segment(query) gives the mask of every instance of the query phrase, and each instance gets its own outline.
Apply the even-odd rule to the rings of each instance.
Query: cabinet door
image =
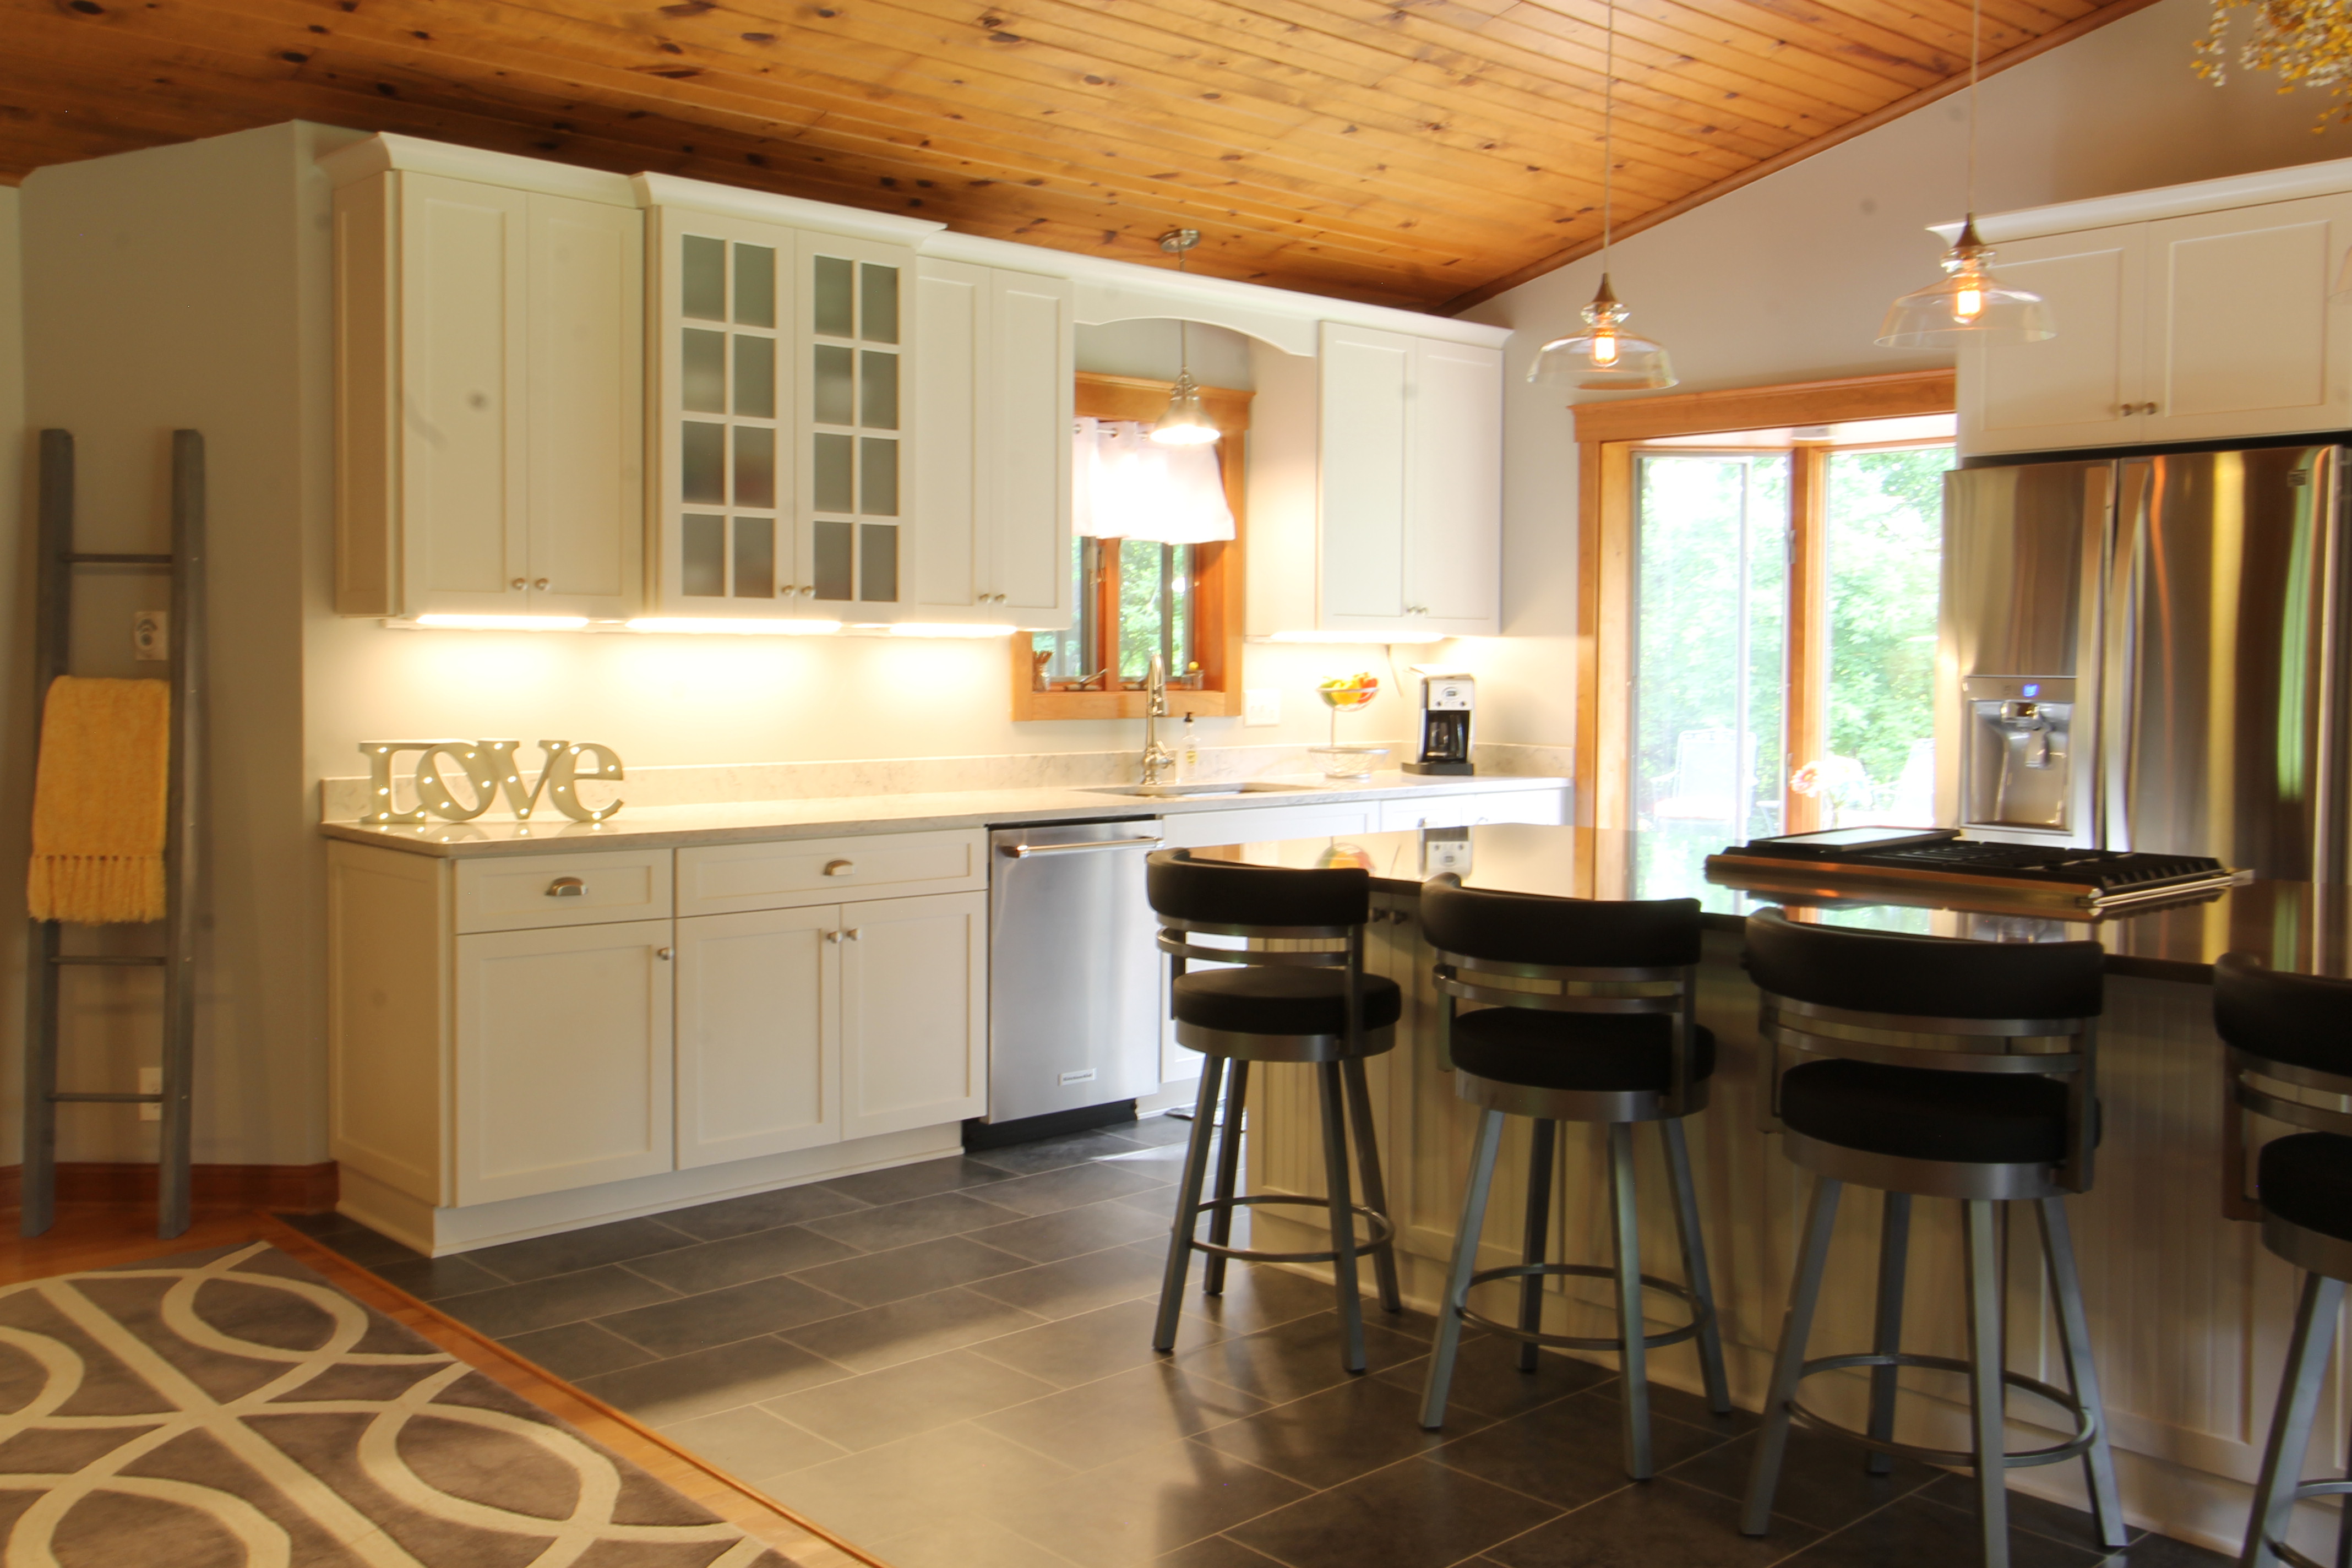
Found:
[[[685,918],[677,924],[677,1165],[682,1169],[835,1142],[840,1138],[839,908],[823,908]]]
[[[1406,831],[1427,828],[1450,828],[1496,824],[1531,824],[1558,826],[1564,820],[1564,794],[1551,790],[1513,790],[1477,794],[1455,794],[1414,799],[1389,800],[1381,804],[1380,825],[1382,831]]]
[[[528,336],[526,312],[530,195],[518,191],[417,173],[399,173],[399,208],[401,531],[404,586],[399,613],[523,614],[528,603]]]
[[[813,589],[803,604],[828,617],[872,623],[898,619],[914,555],[906,535],[911,531],[916,355],[909,351],[919,329],[915,256],[908,247],[803,232],[797,244],[796,330],[797,498],[802,526],[800,583]]]
[[[553,1192],[668,1171],[673,1167],[672,923],[655,921],[582,928],[483,933],[455,938],[456,1205],[462,1205]]]
[[[655,211],[649,299],[653,301],[655,536],[648,556],[653,583],[649,597],[661,616],[762,619],[807,613],[808,579],[799,574],[800,553],[793,512],[795,442],[791,365],[797,235],[793,229],[663,207]]]
[[[1403,584],[1406,614],[1427,629],[1454,635],[1494,635],[1498,626],[1502,452],[1502,354],[1496,349],[1423,339],[1416,343],[1409,400]]]
[[[2147,374],[2141,397],[2156,408],[2142,418],[2141,440],[2198,440],[2338,428],[2352,421],[2352,370],[2347,362],[2344,308],[2331,308],[2329,291],[2352,235],[2352,195],[2332,195],[2164,220],[2147,225]]]
[[[842,905],[841,976],[842,1137],[849,1139],[957,1121],[986,1111],[986,893],[968,893],[866,901]]]
[[[1161,821],[1163,847],[1193,847],[1237,843],[1261,843],[1306,838],[1329,838],[1375,831],[1380,806],[1378,801],[1315,803],[1276,807],[1257,807],[1171,814]]]
[[[533,193],[528,205],[529,459],[528,463],[529,611],[615,619],[635,614],[640,605],[644,553],[644,222],[640,210]]]
[[[986,395],[983,389],[990,302],[990,268],[924,258],[918,268],[922,372],[912,391],[924,437],[917,459],[918,522],[913,554],[912,604],[921,619],[940,622],[984,622],[992,618],[982,578],[987,470],[994,458],[982,434]]]
[[[989,417],[982,587],[991,595],[991,617],[1029,630],[1063,630],[1072,624],[1072,431],[1075,381],[1073,286],[1068,280],[1000,270],[989,275],[988,352],[984,360],[982,409]]]
[[[2054,319],[2057,335],[2041,342],[1997,347],[1963,346],[1958,354],[1959,446],[1968,454],[2130,443],[2142,439],[2139,416],[2124,412],[2142,401],[2142,332],[2146,225],[2134,225],[2005,243],[1997,247],[1992,267],[2001,280],[2042,295]]]
[[[1322,628],[1380,630],[1403,626],[1408,399],[1416,340],[1410,336],[1327,322],[1321,325],[1318,372],[1318,620]]]

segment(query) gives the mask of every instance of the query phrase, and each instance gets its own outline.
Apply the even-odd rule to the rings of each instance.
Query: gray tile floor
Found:
[[[1370,1313],[1369,1376],[1339,1370],[1328,1289],[1275,1269],[1238,1266],[1222,1300],[1193,1293],[1173,1357],[1150,1350],[1150,1328],[1185,1122],[1154,1119],[1119,1129],[878,1172],[432,1260],[334,1215],[298,1220],[327,1244],[902,1568],[1973,1568],[1971,1482],[1906,1462],[1890,1478],[1867,1477],[1855,1449],[1798,1435],[1771,1536],[1751,1541],[1735,1528],[1754,1417],[1718,1418],[1671,1390],[1657,1394],[1659,1478],[1633,1486],[1619,1469],[1614,1378],[1604,1368],[1548,1354],[1537,1373],[1519,1373],[1503,1341],[1466,1342],[1448,1428],[1431,1435],[1414,1418],[1430,1321]],[[2012,1493],[2015,1568],[2218,1568],[2223,1558],[2158,1536],[2103,1556],[2082,1514]]]

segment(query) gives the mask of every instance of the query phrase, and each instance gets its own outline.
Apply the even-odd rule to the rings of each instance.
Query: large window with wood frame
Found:
[[[1583,676],[1579,775],[1595,825],[1643,829],[1640,886],[1662,887],[1726,844],[1770,834],[1865,824],[1929,825],[1934,819],[1933,671],[1938,614],[1942,476],[1954,460],[1948,374],[1622,402],[1577,410],[1585,441],[1583,624],[1592,631]],[[1838,418],[1885,409],[1893,417]]]

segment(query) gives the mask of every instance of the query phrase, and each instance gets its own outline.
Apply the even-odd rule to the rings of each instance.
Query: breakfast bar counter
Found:
[[[2126,1509],[2137,1523],[2219,1543],[2241,1534],[2294,1308],[2294,1271],[2260,1245],[2257,1226],[2225,1218],[2224,1049],[2210,1026],[2210,964],[2224,951],[2252,951],[2284,970],[2347,973],[2346,889],[2255,880],[2180,905],[2086,921],[2042,907],[1973,911],[1838,897],[1809,917],[1868,929],[2011,942],[2098,940],[2110,954],[2096,1060],[2104,1127],[2093,1190],[2069,1201]],[[1686,1121],[1734,1398],[1751,1411],[1762,1403],[1810,1181],[1759,1128],[1758,994],[1740,967],[1741,929],[1749,911],[1800,901],[1707,883],[1695,839],[1576,827],[1486,826],[1223,847],[1193,854],[1280,867],[1364,865],[1374,880],[1366,966],[1398,981],[1405,997],[1394,1049],[1369,1065],[1405,1300],[1424,1312],[1439,1300],[1469,1158],[1475,1110],[1457,1100],[1440,1047],[1440,1005],[1415,913],[1422,883],[1449,870],[1472,888],[1580,897],[1699,897],[1707,913],[1696,1010],[1719,1044],[1710,1106]],[[1320,1143],[1307,1069],[1272,1068],[1253,1084],[1247,1162],[1253,1192],[1320,1194]],[[1957,1205],[1917,1205],[1906,1349],[1962,1355],[1964,1322]],[[1599,1262],[1609,1248],[1604,1142],[1597,1126],[1562,1124],[1550,1257]],[[1858,1191],[1847,1204],[1812,1346],[1815,1355],[1867,1348],[1877,1203]],[[2062,1386],[2065,1381],[2029,1226],[2011,1237],[2007,1344],[2011,1371]],[[1477,1268],[1517,1263],[1528,1124],[1510,1118]],[[1966,1382],[1913,1372],[1899,1438],[1965,1447]],[[1645,1273],[1681,1278],[1658,1146],[1638,1136]],[[1545,1327],[1555,1333],[1612,1333],[1605,1282],[1555,1279]],[[1832,1419],[1860,1421],[1866,1385],[1856,1373],[1819,1377],[1811,1395]],[[2011,1487],[2081,1504],[2077,1466],[2011,1471]],[[1311,1248],[1320,1231],[1254,1209],[1254,1247]],[[1686,1344],[1652,1355],[1652,1377],[1689,1391],[1699,1387],[1696,1353]],[[2014,1400],[2011,1447],[2032,1433],[2038,1405]],[[1654,1331],[1681,1320],[1677,1302],[1650,1292]],[[2348,1412],[2322,1409],[2318,1429],[2342,1443]],[[2310,1471],[2343,1473],[2342,1452],[2314,1452]],[[1481,1309],[1507,1317],[1499,1284]]]

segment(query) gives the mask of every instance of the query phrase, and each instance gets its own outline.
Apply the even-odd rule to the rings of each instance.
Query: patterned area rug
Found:
[[[14,1568],[789,1568],[782,1556],[262,1242],[0,1287],[0,1560]]]

